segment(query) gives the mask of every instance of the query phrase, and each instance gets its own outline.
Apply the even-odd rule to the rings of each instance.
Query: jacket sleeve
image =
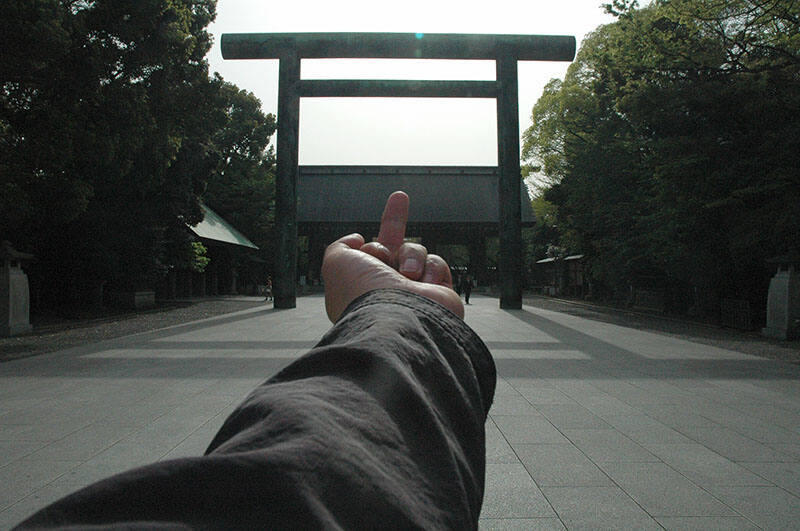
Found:
[[[90,486],[51,505],[21,524],[21,528],[98,525],[127,527],[256,528],[327,528],[462,529],[477,528],[485,480],[485,420],[494,395],[495,365],[483,342],[461,319],[433,301],[401,290],[376,290],[356,299],[316,347],[260,386],[226,420],[203,457],[169,460],[129,471]]]

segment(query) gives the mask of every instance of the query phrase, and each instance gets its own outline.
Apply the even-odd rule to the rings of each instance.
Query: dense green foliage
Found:
[[[703,293],[707,302],[723,297],[748,299],[762,307],[771,270],[765,259],[797,252],[800,240],[800,3],[788,0],[658,0],[639,10],[634,2],[616,1],[607,7],[619,20],[596,30],[583,43],[564,80],[551,80],[533,111],[533,125],[524,134],[523,158],[541,167],[542,186],[538,200],[550,203],[555,220],[547,225],[558,228],[552,243],[586,255],[595,294],[622,298],[631,286],[654,283],[667,291],[673,309],[681,312],[698,303],[691,294]]]
[[[264,261],[269,262],[275,251],[271,236],[274,217],[274,173],[276,161],[272,147],[268,147],[271,136],[275,133],[277,125],[274,114],[264,114],[261,110],[260,102],[252,93],[241,90],[229,83],[224,83],[220,86],[218,107],[224,110],[224,122],[211,138],[220,162],[217,170],[209,176],[201,199],[254,242],[260,248],[259,255]],[[262,282],[267,275],[261,272]]]
[[[205,27],[214,19],[216,0],[26,0],[0,3],[0,165],[0,237],[39,257],[33,268],[33,285],[46,293],[72,296],[90,286],[103,284],[115,289],[151,288],[169,267],[191,267],[192,248],[186,226],[202,219],[201,198],[226,217],[230,199],[217,189],[228,185],[261,201],[264,212],[270,199],[271,171],[265,150],[275,119],[262,114],[257,99],[216,77],[210,78],[205,57],[212,43]],[[266,231],[266,218],[257,216],[259,230]],[[239,149],[245,150],[245,163],[235,161]]]

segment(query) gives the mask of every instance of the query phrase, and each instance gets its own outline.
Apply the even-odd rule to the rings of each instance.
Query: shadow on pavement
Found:
[[[740,379],[773,380],[777,379],[796,380],[800,377],[800,368],[790,364],[736,353],[741,359],[726,359],[710,356],[706,359],[672,358],[649,358],[524,310],[502,310],[507,314],[557,339],[559,343],[551,343],[543,348],[529,342],[493,342],[490,348],[496,350],[534,349],[539,350],[575,350],[585,355],[586,359],[560,359],[543,357],[526,359],[495,357],[499,375],[509,377],[552,378],[600,378],[604,379],[644,377],[658,379]]]

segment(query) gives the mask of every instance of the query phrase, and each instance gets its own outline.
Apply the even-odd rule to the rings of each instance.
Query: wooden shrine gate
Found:
[[[277,257],[273,285],[276,308],[294,308],[297,261],[297,196],[299,133],[299,101],[301,97],[416,97],[495,98],[497,102],[499,229],[500,252],[498,259],[501,308],[518,309],[522,307],[522,254],[520,198],[521,188],[518,104],[518,61],[572,61],[575,54],[576,42],[573,36],[385,33],[285,33],[281,34],[223,34],[221,40],[223,59],[279,59],[276,201]],[[461,59],[474,60],[494,60],[496,64],[496,81],[346,80],[300,80],[300,60],[317,58]]]

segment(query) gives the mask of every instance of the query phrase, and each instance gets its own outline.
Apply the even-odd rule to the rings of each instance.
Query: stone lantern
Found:
[[[30,302],[29,286],[27,276],[23,270],[22,265],[33,260],[33,255],[16,251],[8,241],[3,241],[0,247],[0,262],[2,266],[0,270],[0,336],[5,337],[26,332],[32,329],[29,318]]]
[[[778,270],[771,280],[768,293],[767,308],[767,320],[766,327],[761,331],[764,336],[785,340],[800,339],[800,256],[776,258],[768,262],[778,265]]]

